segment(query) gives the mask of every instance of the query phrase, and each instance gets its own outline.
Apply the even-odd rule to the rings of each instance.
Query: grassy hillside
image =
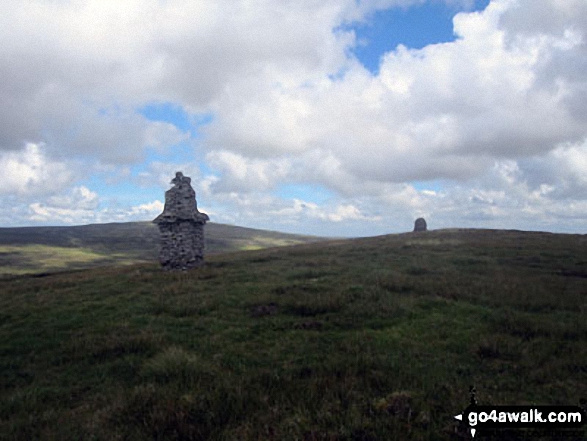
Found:
[[[21,440],[145,440],[205,439],[222,440],[348,440],[467,439],[452,417],[467,406],[469,385],[475,385],[480,404],[576,404],[587,395],[587,236],[505,231],[461,230],[385,236],[211,256],[206,267],[188,272],[164,273],[154,264],[99,268],[42,277],[20,276],[0,281],[0,439]]]
[[[0,228],[0,274],[20,274],[82,268],[112,264],[126,264],[144,261],[157,261],[159,234],[156,226],[150,222],[130,222],[64,227],[38,227]],[[208,223],[205,228],[207,254],[212,254],[229,251],[259,249],[263,248],[304,243],[321,240],[317,237],[297,235],[212,223]]]

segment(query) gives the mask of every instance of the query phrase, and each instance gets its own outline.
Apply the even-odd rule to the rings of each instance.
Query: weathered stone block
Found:
[[[175,177],[171,182],[175,186],[165,193],[165,203],[164,210],[153,222],[158,225],[160,232],[160,249],[159,260],[164,269],[180,269],[184,270],[202,265],[204,261],[204,225],[209,219],[207,214],[199,212],[197,208],[196,195],[191,185],[191,178],[183,176],[182,172],[177,172]]]
[[[424,218],[420,218],[416,219],[413,232],[427,231],[427,226],[426,222]]]

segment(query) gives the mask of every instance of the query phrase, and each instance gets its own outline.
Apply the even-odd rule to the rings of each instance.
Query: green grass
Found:
[[[40,277],[17,276],[0,281],[0,439],[96,440],[189,439],[305,439],[344,440],[461,439],[453,417],[467,406],[469,385],[475,385],[480,404],[578,404],[587,394],[587,237],[538,233],[463,230],[406,234],[209,256],[206,267],[187,272],[164,273],[154,264],[99,268]]]
[[[68,270],[115,263],[120,264],[128,264],[133,263],[133,259],[122,253],[110,254],[94,252],[90,249],[39,245],[30,245],[14,246],[0,245],[0,275],[15,274],[32,274]]]

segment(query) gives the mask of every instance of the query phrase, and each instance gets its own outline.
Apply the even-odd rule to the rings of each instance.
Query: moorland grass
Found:
[[[100,253],[84,248],[63,247],[33,244],[16,246],[0,245],[0,275],[19,274],[29,274],[51,272],[94,266],[111,264],[115,263],[119,265],[134,263],[129,257],[123,254],[112,254]]]
[[[154,264],[99,268],[40,277],[18,276],[0,281],[0,439],[94,440],[191,439],[316,439],[341,440],[462,439],[463,433],[452,417],[467,406],[469,386],[475,384],[481,404],[576,404],[587,395],[587,240],[586,236],[480,230],[461,230],[397,235],[210,256],[205,267],[188,272],[164,273]]]

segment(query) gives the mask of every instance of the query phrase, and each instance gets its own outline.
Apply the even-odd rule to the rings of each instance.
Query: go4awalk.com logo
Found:
[[[468,427],[473,438],[478,434],[487,431],[494,431],[500,429],[536,429],[540,432],[556,432],[562,434],[569,429],[579,430],[587,421],[587,412],[580,406],[506,406],[478,405],[474,395],[474,388],[471,397],[471,404],[460,414],[454,417]]]

